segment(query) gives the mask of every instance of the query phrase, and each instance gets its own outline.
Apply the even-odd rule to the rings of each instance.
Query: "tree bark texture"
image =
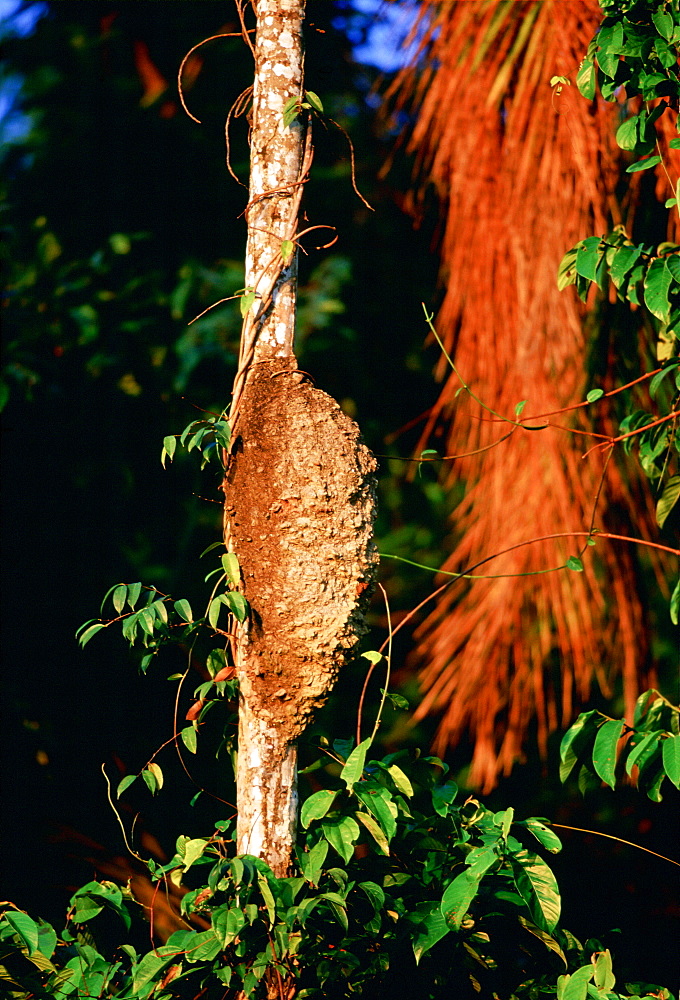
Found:
[[[294,240],[303,181],[309,166],[311,147],[300,119],[288,126],[283,125],[283,107],[290,97],[302,97],[302,0],[258,0],[253,124],[251,154],[246,287],[258,293],[246,319],[231,416],[233,438],[225,484],[225,543],[239,557],[243,591],[252,609],[248,620],[237,629],[236,665],[240,686],[237,851],[263,857],[278,876],[289,871],[296,826],[296,740],[325,700],[341,668],[365,630],[364,612],[373,588],[378,561],[372,533],[375,514],[375,461],[361,440],[357,426],[329,396],[312,386],[293,355],[296,260],[281,261],[281,241]]]

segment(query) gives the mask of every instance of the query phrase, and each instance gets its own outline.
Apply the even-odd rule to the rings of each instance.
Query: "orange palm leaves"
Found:
[[[444,568],[458,573],[487,555],[504,552],[478,571],[495,577],[456,583],[446,590],[417,633],[423,700],[416,715],[441,714],[436,747],[441,752],[467,731],[475,742],[471,780],[486,790],[521,757],[527,731],[535,723],[540,752],[545,753],[549,733],[572,720],[576,701],[587,699],[594,679],[602,692],[611,695],[614,678],[622,674],[627,709],[632,708],[647,661],[644,618],[636,586],[636,557],[633,547],[601,540],[584,555],[585,572],[549,571],[584,549],[584,537],[537,538],[598,528],[629,535],[629,512],[635,510],[637,534],[645,534],[644,516],[628,472],[600,452],[581,458],[594,439],[584,435],[592,425],[583,409],[538,419],[585,398],[588,343],[584,308],[571,288],[561,294],[556,287],[557,267],[565,251],[585,235],[605,232],[622,218],[615,191],[621,165],[614,137],[618,105],[584,101],[573,84],[581,60],[602,16],[595,0],[463,0],[421,5],[427,27],[419,68],[403,72],[390,96],[414,115],[408,150],[414,153],[420,190],[410,195],[410,207],[417,213],[424,188],[434,185],[443,210],[441,249],[444,295],[436,326],[462,377],[487,406],[513,420],[518,402],[528,400],[521,417],[529,426],[551,425],[537,432],[518,428],[499,446],[452,464],[448,481],[464,480],[466,495],[453,514],[454,546]],[[437,372],[444,385],[423,437],[443,422],[449,454],[485,448],[512,429],[471,400],[443,358]],[[600,404],[597,431],[602,431],[609,412]],[[572,84],[553,82],[554,77],[568,77]]]

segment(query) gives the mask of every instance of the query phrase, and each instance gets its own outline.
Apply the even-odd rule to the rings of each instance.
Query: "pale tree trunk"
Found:
[[[234,652],[240,687],[237,781],[237,851],[262,857],[279,877],[289,872],[296,829],[296,740],[324,699],[363,631],[363,613],[373,585],[377,559],[372,533],[375,509],[374,460],[361,441],[356,426],[328,396],[310,385],[298,368],[293,351],[295,320],[296,256],[288,253],[295,238],[300,200],[312,155],[306,110],[289,125],[283,123],[284,104],[303,95],[302,44],[303,0],[257,0],[254,7],[257,18],[246,267],[246,290],[254,290],[255,298],[246,316],[230,417],[233,437],[225,484],[225,544],[240,560],[243,591],[252,609],[248,621],[238,629]]]

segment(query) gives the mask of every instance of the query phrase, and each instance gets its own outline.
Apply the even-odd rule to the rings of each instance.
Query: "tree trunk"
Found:
[[[238,852],[261,856],[279,876],[290,869],[296,824],[296,740],[325,700],[341,666],[364,631],[363,612],[372,589],[378,559],[371,533],[375,514],[374,459],[362,443],[357,428],[330,397],[310,385],[294,356],[296,261],[293,251],[300,199],[311,160],[310,126],[304,109],[290,125],[283,124],[283,107],[292,98],[302,99],[302,0],[260,0],[254,5],[257,18],[245,291],[255,290],[255,297],[246,315],[231,412],[232,444],[225,481],[225,545],[239,557],[243,591],[251,607],[249,619],[236,630],[235,655],[240,688],[238,764],[237,768]]]

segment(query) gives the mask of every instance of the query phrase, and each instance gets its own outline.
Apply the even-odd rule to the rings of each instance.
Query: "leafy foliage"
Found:
[[[637,702],[632,727],[623,720],[609,719],[598,711],[583,712],[563,737],[560,750],[560,776],[564,782],[572,772],[576,771],[580,788],[584,791],[592,787],[599,787],[600,780],[613,789],[622,771],[629,777],[635,777],[636,783],[654,801],[661,801],[661,788],[666,778],[680,789],[680,732],[678,724],[680,709],[672,705],[654,689],[642,694]]]
[[[601,289],[612,286],[617,299],[648,310],[656,329],[656,354],[661,367],[650,374],[649,395],[657,410],[636,409],[626,415],[620,424],[620,437],[627,452],[637,444],[642,469],[650,479],[666,481],[657,505],[657,523],[663,527],[678,499],[677,453],[680,448],[677,432],[678,406],[680,399],[680,245],[669,241],[654,245],[634,242],[621,224],[604,236],[588,236],[566,253],[558,269],[558,288],[573,284],[584,302],[593,283]],[[637,158],[626,168],[630,174],[664,165],[662,116],[675,116],[676,137],[669,139],[667,149],[680,149],[680,137],[677,133],[677,115],[680,86],[677,62],[677,47],[680,40],[680,10],[677,3],[600,0],[605,15],[601,28],[592,40],[577,77],[577,86],[585,98],[592,99],[597,91],[609,102],[617,102],[624,90],[629,114],[616,131],[617,145]],[[680,210],[680,180],[664,205],[676,212]]]
[[[0,921],[1,975],[14,996],[49,997],[192,997],[203,990],[208,997],[264,997],[273,984],[304,997],[341,997],[410,982],[420,997],[467,996],[479,991],[520,998],[554,993],[555,976],[562,966],[556,994],[566,1000],[587,996],[616,997],[610,956],[596,941],[583,945],[559,927],[560,897],[555,878],[539,851],[558,852],[562,844],[544,819],[517,820],[512,808],[493,813],[474,799],[458,802],[458,790],[440,759],[402,752],[367,762],[370,740],[352,748],[351,742],[338,740],[320,762],[330,786],[313,792],[302,805],[297,870],[287,878],[276,878],[262,859],[233,855],[233,822],[220,820],[209,838],[178,837],[175,856],[164,865],[148,860],[149,875],[161,886],[167,878],[185,891],[181,906],[186,927],[173,933],[166,943],[142,954],[130,944],[122,944],[111,958],[99,940],[98,916],[113,913],[127,933],[136,905],[130,891],[108,882],[90,882],[72,896],[65,929],[59,937],[51,926],[8,908]],[[650,985],[656,996],[671,995]]]

